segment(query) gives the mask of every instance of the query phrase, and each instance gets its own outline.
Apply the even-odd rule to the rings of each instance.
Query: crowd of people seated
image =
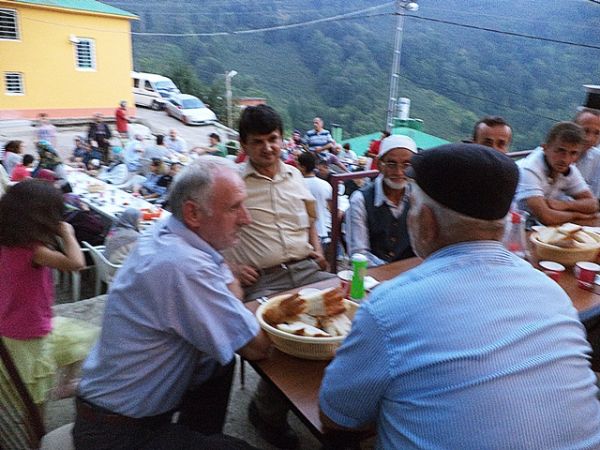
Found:
[[[96,114],[86,137],[75,137],[72,155],[66,163],[56,150],[57,132],[45,115],[40,117],[35,159],[18,139],[5,145],[0,172],[0,331],[21,371],[34,373],[40,360],[46,363],[42,378],[24,377],[36,403],[43,405],[60,366],[65,375],[55,391],[61,396],[73,393],[76,372],[98,331],[51,318],[50,269],[79,270],[85,262],[79,246],[82,241],[105,245],[105,257],[121,266],[111,287],[101,336],[84,362],[73,435],[78,448],[252,448],[245,443],[222,434],[236,353],[249,360],[267,358],[269,341],[243,303],[334,277],[327,269],[326,251],[339,252],[331,244],[332,205],[331,174],[377,168],[376,178],[353,181],[344,220],[347,254],[362,253],[372,267],[416,256],[424,259],[420,266],[377,289],[358,311],[350,334],[325,372],[319,400],[325,426],[355,429],[374,423],[380,448],[600,448],[600,410],[594,376],[585,357],[590,348],[567,296],[558,286],[501,246],[505,217],[512,208],[528,212],[532,223],[552,224],[595,219],[599,210],[600,162],[600,110],[585,107],[570,120],[552,125],[542,144],[516,163],[508,156],[514,128],[499,116],[485,116],[474,125],[472,140],[423,151],[412,138],[385,132],[364,151],[373,158],[373,167],[349,146],[336,143],[318,116],[305,134],[296,129],[286,141],[282,117],[270,106],[247,107],[239,117],[240,153],[231,156],[215,132],[207,144],[190,148],[174,129],[151,140],[129,130],[126,104],[119,105],[117,134]],[[67,164],[168,208],[173,215],[140,233],[140,210],[131,208],[92,231],[93,213],[69,188]],[[278,390],[261,379],[249,405],[248,419],[262,437],[278,448],[297,448],[300,442],[286,419],[290,405]],[[23,219],[36,226],[20,237]],[[72,354],[56,353],[60,345],[71,345]],[[475,423],[484,433],[472,433]],[[8,282],[18,276],[23,283]]]

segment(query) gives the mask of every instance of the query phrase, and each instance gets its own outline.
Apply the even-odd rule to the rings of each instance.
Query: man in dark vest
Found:
[[[371,267],[414,256],[408,237],[406,219],[409,206],[405,170],[409,167],[412,156],[417,153],[416,143],[408,136],[392,135],[382,140],[377,163],[380,173],[373,183],[362,189],[353,193],[350,199],[350,207],[346,214],[346,232],[350,253],[361,253],[367,257]]]

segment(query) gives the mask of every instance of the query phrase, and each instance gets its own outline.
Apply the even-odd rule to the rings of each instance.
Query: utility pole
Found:
[[[398,88],[400,69],[400,61],[403,36],[404,19],[405,10],[412,12],[418,11],[419,5],[415,2],[403,0],[396,0],[396,11],[397,17],[395,35],[394,51],[390,79],[390,87],[386,123],[386,131],[392,132],[394,116],[396,108],[398,96]]]
[[[233,70],[225,72],[226,97],[227,119],[228,127],[232,129],[232,99],[231,80],[234,76],[238,74],[238,71]]]

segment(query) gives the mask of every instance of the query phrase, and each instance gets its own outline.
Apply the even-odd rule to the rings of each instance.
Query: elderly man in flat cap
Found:
[[[409,205],[405,171],[410,165],[411,158],[417,153],[416,143],[408,136],[393,135],[382,140],[379,151],[378,166],[380,173],[374,183],[352,194],[346,218],[346,233],[350,254],[357,253],[363,254],[368,258],[370,266],[376,266],[414,256],[408,237],[406,222]]]
[[[524,261],[505,250],[500,241],[519,175],[517,167],[505,154],[477,144],[449,144],[414,156],[408,175],[412,178],[408,230],[414,250],[424,260],[422,264],[377,288],[357,312],[350,333],[327,368],[320,393],[320,407],[325,425],[357,429],[373,423],[377,428],[377,448],[428,449],[531,449],[600,448],[600,404],[596,397],[595,377],[587,358],[590,348],[570,299],[556,283]]]

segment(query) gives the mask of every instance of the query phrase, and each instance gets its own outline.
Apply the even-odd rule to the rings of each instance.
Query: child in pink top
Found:
[[[22,163],[16,165],[13,169],[10,175],[11,181],[18,182],[31,177],[31,168],[34,160],[33,155],[27,154],[23,156]]]
[[[80,270],[86,263],[71,225],[62,220],[64,205],[61,192],[50,183],[38,180],[25,180],[10,188],[0,200],[0,336],[12,357],[21,377],[27,386],[34,401],[39,404],[45,402],[48,390],[53,386],[57,367],[67,367],[66,375],[57,389],[58,396],[67,396],[75,390],[72,381],[76,364],[84,359],[97,331],[81,325],[72,319],[52,318],[52,307],[54,299],[52,268],[67,271]],[[59,238],[62,245],[63,251],[58,250]]]

